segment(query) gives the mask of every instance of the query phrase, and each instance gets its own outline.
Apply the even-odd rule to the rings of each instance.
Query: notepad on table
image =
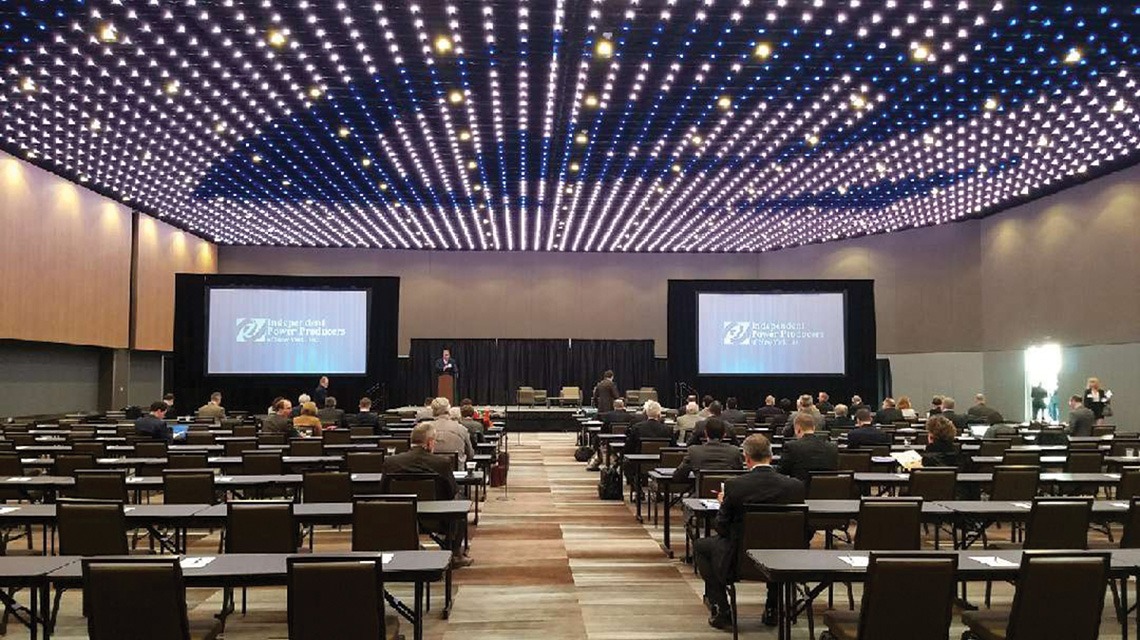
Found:
[[[180,566],[184,569],[189,569],[202,568],[216,559],[212,556],[202,556],[200,557],[185,557],[180,560]]]
[[[865,556],[839,556],[839,559],[853,567],[860,568],[864,568],[869,566],[869,557]]]
[[[1012,562],[1003,558],[991,556],[971,556],[970,559],[990,567],[999,568],[1018,567],[1017,563]]]
[[[901,467],[908,470],[916,467],[920,467],[922,463],[921,455],[917,451],[911,450],[905,450],[903,451],[891,452],[890,455]]]

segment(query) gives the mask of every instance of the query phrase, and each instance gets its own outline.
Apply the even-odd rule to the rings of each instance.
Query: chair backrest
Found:
[[[257,435],[257,441],[259,445],[285,445],[287,442],[288,434],[284,433],[268,433],[262,432]]]
[[[298,529],[293,514],[293,503],[288,501],[229,501],[227,505],[227,513],[225,537],[225,548],[227,553],[295,553],[299,545]]]
[[[1002,456],[1012,444],[1010,438],[995,438],[993,439],[984,439],[981,444],[978,453],[979,456],[988,457]]]
[[[351,441],[352,438],[358,437],[375,435],[375,428],[371,426],[350,426],[348,432]]]
[[[386,494],[396,494],[415,495],[419,501],[431,501],[437,499],[437,475],[433,473],[390,473],[384,475],[382,481],[382,492]]]
[[[240,456],[246,451],[258,450],[258,442],[255,436],[252,438],[243,438],[239,440],[227,440],[224,444],[224,452],[226,456]]]
[[[434,452],[433,455],[447,459],[450,467],[453,471],[460,471],[459,452]]]
[[[628,433],[629,425],[628,423],[621,423],[615,422],[610,425],[612,434],[624,435]]]
[[[242,473],[246,475],[278,475],[283,473],[283,468],[282,453],[278,451],[257,451],[246,451],[242,453]]]
[[[533,387],[518,387],[516,399],[516,404],[523,405],[533,405],[535,401],[535,393]]]
[[[670,446],[671,442],[669,438],[643,438],[639,440],[640,446],[640,453],[645,454],[659,454],[663,448]]]
[[[955,594],[955,579],[958,557],[952,554],[940,555],[929,554],[917,555],[896,554],[884,555],[871,552],[859,619],[858,638],[881,640],[907,640],[931,638],[947,639],[953,616],[953,605]],[[898,606],[905,601],[907,606]]]
[[[857,489],[854,479],[854,472],[848,471],[811,471],[809,475],[809,481],[807,485],[807,498],[813,500],[836,500],[851,499],[855,497]]]
[[[1040,472],[1040,466],[1019,466],[999,465],[994,468],[990,496],[990,500],[1011,501],[1031,501],[1037,494]]]
[[[203,445],[212,445],[216,443],[215,436],[214,434],[208,431],[196,431],[192,429],[187,431],[185,438],[186,444]]]
[[[114,559],[84,559],[82,563],[84,608],[87,617],[88,637],[92,640],[121,640],[127,638],[164,638],[190,640],[184,580],[178,558],[162,558]]]
[[[872,454],[870,451],[858,450],[847,450],[838,452],[838,458],[837,469],[842,471],[861,472],[870,472],[872,463]]]
[[[60,453],[55,456],[53,475],[62,476],[73,476],[77,470],[82,469],[90,470],[96,468],[94,455],[87,453]]]
[[[413,495],[385,495],[381,496],[362,496],[353,501],[352,551],[384,551],[415,550],[419,548],[419,532],[417,512],[417,497]]]
[[[660,467],[676,469],[681,464],[687,452],[684,448],[673,448],[665,447],[660,452],[661,457],[660,462]]]
[[[324,429],[322,432],[322,438],[325,445],[344,445],[351,444],[351,431],[343,429]]]
[[[1091,435],[1095,437],[1100,437],[1115,434],[1116,429],[1116,425],[1094,425]]]
[[[919,468],[910,471],[909,488],[908,495],[912,497],[920,497],[927,501],[944,500],[955,500],[957,472],[956,468]]]
[[[323,444],[322,438],[296,438],[289,441],[289,455],[294,456],[320,456],[324,455]]]
[[[861,501],[854,546],[858,550],[875,550],[882,551],[895,550],[908,551],[921,549],[921,522],[922,498],[865,498]]]
[[[363,561],[358,557],[320,557],[287,557],[288,613],[289,639],[294,640],[324,640],[331,637],[340,640],[373,640],[386,638],[384,607],[384,592],[382,563],[378,557],[373,562]]]
[[[696,495],[693,497],[702,498],[715,498],[721,489],[721,484],[734,477],[748,472],[744,470],[701,470],[696,473]]]
[[[1034,451],[1005,451],[1002,456],[1002,465],[1040,466],[1040,452]]]
[[[118,470],[78,470],[75,474],[75,484],[69,493],[70,497],[89,499],[116,501],[124,503],[128,502],[128,496],[125,472]]]
[[[375,451],[351,451],[346,453],[345,457],[347,470],[351,473],[382,473],[385,455],[385,451],[382,449]]]
[[[20,456],[16,453],[0,453],[0,476],[23,476],[24,472]]]
[[[163,503],[168,504],[215,504],[217,500],[217,494],[215,486],[215,477],[213,471],[208,469],[166,470],[163,474]]]
[[[168,451],[167,443],[160,441],[141,441],[135,444],[135,454],[137,457],[150,458],[163,458],[167,457]]]
[[[1034,499],[1029,516],[1024,543],[1024,549],[1048,549],[1081,550],[1089,548],[1087,535],[1091,517],[1092,498],[1066,498],[1050,497]]]
[[[390,451],[395,454],[407,452],[410,448],[410,442],[408,438],[382,438],[377,441],[379,448],[387,452]]]
[[[1140,498],[1133,496],[1129,498],[1130,507],[1124,523],[1124,529],[1120,544],[1121,548],[1140,548]]]
[[[1140,441],[1134,437],[1125,438],[1117,435],[1112,442],[1110,451],[1110,455],[1115,456],[1125,456],[1128,449],[1132,449],[1135,456],[1140,450]]]
[[[127,555],[129,551],[126,534],[127,528],[123,503],[119,502],[60,498],[56,503],[57,514],[56,521],[60,555],[94,556],[99,555]]]
[[[78,454],[90,454],[95,457],[106,457],[106,445],[104,442],[91,440],[83,440],[81,441],[76,441],[72,443],[72,452]]]
[[[581,391],[579,387],[575,386],[563,386],[560,394],[563,400],[581,400]]]
[[[302,489],[302,500],[308,503],[331,502],[351,502],[353,493],[351,476],[350,472],[334,471],[307,471],[303,474]]]
[[[208,468],[208,455],[204,453],[183,453],[168,453],[166,469],[203,469]]]
[[[1104,457],[1103,453],[1098,450],[1091,450],[1087,451],[1070,451],[1067,460],[1065,470],[1069,473],[1099,473],[1103,471]]]
[[[1006,634],[1009,639],[1034,638],[1063,638],[1067,640],[1096,640],[1099,633],[1110,563],[1109,554],[1076,554],[1028,552],[1023,554]]]
[[[762,576],[756,566],[747,556],[745,551],[749,549],[802,549],[807,547],[810,536],[808,525],[808,506],[804,504],[783,505],[765,504],[746,504],[741,533],[736,542],[736,578],[740,580],[761,580]]]
[[[256,439],[257,430],[255,425],[237,425],[232,428],[232,435],[236,437],[248,437]]]

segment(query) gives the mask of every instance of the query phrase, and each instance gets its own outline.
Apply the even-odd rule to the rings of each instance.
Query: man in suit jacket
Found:
[[[737,398],[733,397],[726,398],[725,406],[720,415],[721,419],[730,425],[737,424],[742,424],[746,422],[746,418],[744,412],[739,409]]]
[[[371,427],[376,435],[387,433],[387,429],[382,422],[379,415],[371,411],[372,403],[371,399],[367,397],[363,397],[359,402],[358,407],[358,413],[352,416],[351,426]]]
[[[1001,413],[986,404],[986,399],[984,394],[978,393],[975,397],[976,404],[967,410],[968,415],[979,418],[991,425],[1005,421]]]
[[[890,445],[892,438],[890,434],[872,425],[872,419],[870,411],[865,407],[856,412],[855,427],[847,435],[847,445],[849,449],[877,445]]]
[[[699,406],[695,401],[691,401],[686,404],[682,415],[679,415],[676,421],[675,431],[677,432],[679,440],[683,438],[687,441],[688,434],[692,432],[701,420],[698,415],[699,410]]]
[[[208,403],[200,407],[197,411],[197,417],[202,418],[212,418],[219,420],[225,418],[226,413],[224,407],[221,406],[222,396],[221,392],[213,392]]]
[[[612,410],[604,413],[599,413],[598,418],[603,422],[602,433],[613,433],[613,424],[630,424],[633,420],[633,415],[626,410],[623,400],[619,398],[612,401]]]
[[[595,402],[595,406],[599,413],[606,413],[614,411],[616,402],[621,395],[614,382],[614,372],[611,370],[606,370],[603,375],[603,379],[597,383],[593,391],[593,397]]]
[[[318,412],[318,417],[323,424],[331,424],[338,428],[344,428],[346,425],[345,410],[337,408],[337,402],[335,397],[327,396],[324,401],[324,406]]]
[[[276,400],[272,408],[273,412],[262,422],[261,429],[261,433],[274,434],[283,434],[288,438],[300,437],[300,434],[292,423],[292,403],[287,399],[281,398]]]
[[[704,434],[704,443],[690,446],[683,460],[674,472],[673,480],[679,483],[687,481],[691,473],[706,470],[737,470],[745,466],[741,451],[738,447],[723,441],[727,426],[722,419],[710,418],[705,421]]]
[[[411,446],[407,452],[385,457],[382,469],[385,480],[392,474],[407,473],[436,474],[436,500],[452,500],[458,495],[458,488],[448,459],[434,454],[437,433],[432,423],[421,423],[414,428],[410,438]],[[452,569],[470,565],[473,561],[463,554],[463,546],[459,523],[453,523],[447,532],[452,543]],[[381,486],[384,493],[389,491],[388,485],[385,481]]]
[[[631,426],[626,436],[624,452],[628,454],[636,454],[641,452],[641,441],[646,438],[664,438],[670,440],[670,445],[675,443],[673,430],[669,425],[665,425],[661,418],[662,412],[661,406],[658,402],[651,400],[645,403],[644,408],[647,419]]]
[[[971,420],[970,415],[957,413],[955,409],[956,402],[953,397],[943,396],[941,406],[942,410],[940,415],[950,419],[960,434],[968,431]],[[982,419],[975,419],[976,422],[981,423]]]
[[[1096,420],[1095,412],[1084,404],[1084,398],[1080,395],[1072,395],[1069,400],[1070,412],[1067,431],[1070,436],[1091,436]]]
[[[164,442],[169,445],[173,443],[173,436],[172,427],[164,420],[168,406],[164,401],[156,401],[150,405],[149,414],[139,417],[134,424],[136,434],[143,437],[148,437],[156,441]]]
[[[432,424],[436,430],[435,437],[435,451],[439,453],[457,453],[460,468],[475,455],[469,432],[459,421],[460,417],[458,407],[453,416],[450,401],[446,398],[441,397],[433,400],[431,407],[433,411],[433,420],[426,424]]]
[[[776,420],[777,424],[783,424],[786,415],[785,411],[776,405],[776,398],[770,395],[765,398],[765,405],[757,410],[757,422],[761,424],[767,422],[770,417]]]
[[[776,472],[771,466],[772,450],[768,439],[760,434],[753,434],[744,441],[743,448],[744,460],[750,472],[726,481],[723,492],[717,495],[721,505],[716,518],[717,536],[697,540],[694,549],[694,563],[705,583],[705,601],[711,612],[709,625],[723,630],[731,627],[731,614],[727,600],[726,587],[735,577],[740,539],[743,534],[745,504],[789,504],[802,502],[806,495],[804,483]],[[775,589],[770,588],[764,619],[766,624],[775,624]]]
[[[717,401],[713,401],[707,408],[710,413],[710,417],[698,421],[689,436],[687,442],[689,446],[697,445],[704,441],[705,437],[705,427],[708,420],[715,418],[723,420],[722,415],[722,405]],[[726,428],[726,440],[733,444],[736,443],[735,433],[732,429],[732,424],[725,422]]]
[[[459,375],[459,368],[457,362],[451,358],[450,350],[445,348],[442,352],[441,357],[434,362],[434,370],[437,376],[446,373],[450,374],[457,379]]]
[[[825,414],[834,411],[834,405],[829,400],[829,394],[823,391],[819,391],[817,396],[818,400],[816,405],[820,412]]]
[[[318,384],[310,395],[312,401],[316,403],[318,407],[322,407],[326,406],[326,400],[328,396],[329,377],[323,376],[319,379]]]
[[[875,424],[886,425],[892,425],[896,422],[904,422],[906,420],[902,412],[896,407],[896,401],[892,398],[888,397],[883,401],[881,409],[875,414],[874,419]]]
[[[810,414],[800,413],[796,415],[794,424],[795,440],[785,442],[778,469],[781,473],[798,479],[807,486],[810,482],[810,472],[836,470],[838,463],[838,449],[836,445],[815,434],[815,422]]]

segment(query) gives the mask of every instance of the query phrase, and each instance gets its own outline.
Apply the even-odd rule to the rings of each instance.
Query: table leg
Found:
[[[445,606],[441,618],[445,620],[449,618],[450,612],[452,605],[452,571],[449,567],[445,574]]]
[[[1127,574],[1122,581],[1120,598],[1122,611],[1121,622],[1122,640],[1128,640],[1129,636],[1128,603],[1127,592],[1129,579]]]
[[[414,632],[414,640],[423,640],[423,608],[424,586],[422,581],[416,580],[414,588],[414,619],[412,620]]]
[[[47,606],[50,596],[50,585],[45,583],[45,585],[31,588],[31,607],[32,621],[30,635],[31,640],[37,640],[38,634],[38,628],[41,624],[40,615],[40,602]],[[48,627],[44,624],[43,635],[45,640],[50,638]]]
[[[474,513],[474,524],[478,526],[479,520],[479,513],[480,491],[480,485],[476,483],[475,488]]]

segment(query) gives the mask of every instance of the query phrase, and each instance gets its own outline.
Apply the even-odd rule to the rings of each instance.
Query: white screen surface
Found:
[[[368,292],[361,290],[348,291],[228,288],[210,288],[209,296],[207,374],[367,374]]]
[[[698,373],[705,375],[845,374],[845,296],[841,293],[698,293]]]

